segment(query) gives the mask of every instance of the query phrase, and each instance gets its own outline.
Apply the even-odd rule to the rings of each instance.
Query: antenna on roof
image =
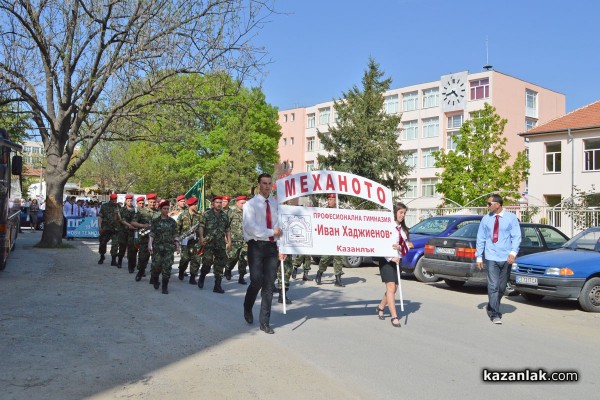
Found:
[[[483,66],[483,70],[484,68],[487,72],[488,71],[494,68],[489,63],[489,49],[488,36],[486,36],[486,65]]]

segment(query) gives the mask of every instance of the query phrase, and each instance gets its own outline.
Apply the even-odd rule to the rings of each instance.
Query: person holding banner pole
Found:
[[[384,309],[387,304],[391,317],[391,322],[394,327],[402,327],[397,314],[395,303],[395,293],[400,287],[400,296],[401,308],[403,312],[403,300],[400,285],[400,268],[403,256],[408,253],[408,249],[411,245],[409,241],[409,232],[405,222],[405,217],[407,210],[407,206],[400,202],[395,204],[393,211],[396,223],[395,238],[392,248],[398,252],[397,257],[387,258],[380,258],[379,264],[381,280],[386,284],[386,291],[379,305],[376,309],[379,319],[384,320],[385,318]]]
[[[271,196],[272,178],[269,174],[264,173],[259,175],[257,180],[259,193],[247,202],[243,209],[243,220],[242,224],[244,240],[248,243],[248,260],[250,276],[250,281],[244,301],[244,318],[248,324],[253,324],[253,316],[252,309],[259,291],[261,291],[261,306],[259,320],[261,330],[268,334],[273,334],[274,330],[270,326],[270,318],[273,294],[273,283],[277,275],[278,260],[284,261],[287,255],[279,253],[277,239],[281,237],[284,231],[279,227],[278,214],[278,202]]]

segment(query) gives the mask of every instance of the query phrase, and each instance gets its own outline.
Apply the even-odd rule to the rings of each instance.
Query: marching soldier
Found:
[[[133,273],[131,266],[131,262],[128,244],[130,236],[133,236],[134,228],[130,224],[135,214],[136,209],[133,205],[133,195],[129,194],[125,196],[125,205],[121,209],[121,228],[119,232],[119,248],[117,264],[120,269],[122,266],[122,260],[127,250],[128,264],[129,273]],[[135,266],[135,260],[133,262]]]
[[[189,262],[190,265],[190,274],[189,283],[196,285],[196,276],[200,267],[200,262],[201,258],[197,255],[197,247],[196,249],[197,239],[194,237],[186,240],[182,235],[186,234],[190,235],[194,232],[189,232],[191,228],[200,223],[202,219],[202,215],[197,212],[198,204],[198,199],[194,197],[187,200],[187,209],[180,214],[177,219],[177,231],[182,240],[181,245],[181,256],[179,264],[179,272],[178,276],[179,280],[183,280]]]
[[[227,262],[227,251],[231,251],[231,234],[229,224],[229,219],[226,214],[222,212],[222,196],[215,196],[212,200],[212,207],[205,212],[199,228],[199,244],[205,247],[202,260],[202,265],[198,282],[198,287],[203,289],[205,277],[209,272],[214,263],[214,270],[215,282],[213,292],[220,293],[224,293],[221,284],[223,272]]]
[[[239,272],[238,284],[247,284],[243,276],[247,273],[247,243],[244,241],[242,229],[243,206],[249,198],[246,196],[238,196],[236,199],[236,208],[232,209],[230,216],[230,226],[232,242],[231,250],[228,254],[228,260],[224,275],[227,280],[231,280],[232,271],[237,263]]]
[[[151,231],[149,235],[148,247],[148,251],[152,256],[152,268],[151,279],[156,290],[160,287],[159,278],[162,272],[162,294],[168,294],[168,285],[172,266],[174,262],[174,251],[180,252],[180,246],[177,231],[177,223],[169,216],[170,202],[164,199],[159,205],[160,216],[152,220],[151,225]]]
[[[222,206],[222,211],[227,215],[231,222],[231,215],[234,210],[235,209],[230,208],[229,206],[231,198],[232,197],[228,196],[224,195],[226,196],[220,196],[224,199],[222,199],[223,208]]]
[[[138,272],[136,275],[135,280],[139,282],[144,275],[147,265],[150,258],[150,254],[148,250],[148,244],[149,238],[148,234],[151,227],[151,221],[160,216],[160,214],[156,208],[156,194],[152,193],[146,196],[148,202],[147,207],[140,210],[136,213],[134,218],[131,223],[132,226],[140,230],[138,234],[139,238],[138,263],[137,264]],[[156,284],[152,278],[149,283]]]
[[[111,243],[111,248],[110,253],[112,258],[111,262],[111,266],[118,266],[116,258],[119,250],[119,242],[118,233],[120,230],[120,208],[117,202],[117,194],[114,193],[110,195],[110,201],[102,205],[98,214],[99,238],[99,250],[100,258],[97,264],[103,264],[107,247],[107,244],[110,239]]]
[[[187,209],[186,200],[186,199],[185,195],[181,194],[177,196],[176,200],[177,202],[173,208],[169,213],[169,216],[173,218],[177,221],[178,216],[184,211]]]
[[[342,287],[346,286],[341,282],[341,275],[343,274],[342,267],[342,260],[341,256],[330,256],[321,256],[319,263],[319,269],[315,280],[318,285],[322,284],[321,283],[321,278],[330,263],[333,261],[334,272],[335,276],[335,286]],[[327,208],[337,208],[336,195],[332,193],[327,194]]]
[[[308,273],[311,268],[311,255],[299,255],[294,259],[293,264],[294,268],[291,277],[296,280],[297,271],[300,266],[304,267],[303,268],[303,273],[302,280],[307,281],[312,280],[308,277]]]

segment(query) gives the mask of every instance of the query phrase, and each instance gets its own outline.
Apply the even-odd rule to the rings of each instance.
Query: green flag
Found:
[[[203,181],[204,177],[202,177],[185,193],[185,197],[188,198],[195,197],[199,199],[198,203],[201,208],[202,211],[204,211],[204,185]]]

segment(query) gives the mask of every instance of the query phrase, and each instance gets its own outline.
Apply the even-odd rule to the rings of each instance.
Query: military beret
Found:
[[[145,197],[143,196],[139,196],[138,198],[137,196],[136,202],[138,202],[145,201]]]
[[[133,195],[129,194],[125,196],[125,199],[133,199]]]
[[[186,199],[185,195],[178,195],[176,199],[177,201],[186,200]]]
[[[157,195],[154,193],[149,193],[151,194],[147,194],[147,196],[146,196],[148,200],[155,199],[157,198]]]
[[[189,206],[196,204],[198,202],[198,198],[192,197],[189,199],[187,199],[186,204]]]
[[[327,193],[327,198],[335,198],[336,196],[337,195],[333,193],[329,193],[328,195]]]
[[[225,200],[229,201],[231,198],[232,197],[228,196],[224,195],[226,196],[221,196],[223,200]]]
[[[111,194],[110,194],[109,198],[112,200],[117,199],[117,194],[113,193]]]
[[[223,198],[223,196],[214,196],[211,201],[211,202],[217,200],[222,200]]]
[[[246,201],[250,199],[246,196],[242,195],[241,196],[237,196],[235,199],[236,201],[245,200],[246,200]]]
[[[170,202],[167,200],[163,200],[161,203],[160,201],[159,208],[167,207],[170,206]]]

